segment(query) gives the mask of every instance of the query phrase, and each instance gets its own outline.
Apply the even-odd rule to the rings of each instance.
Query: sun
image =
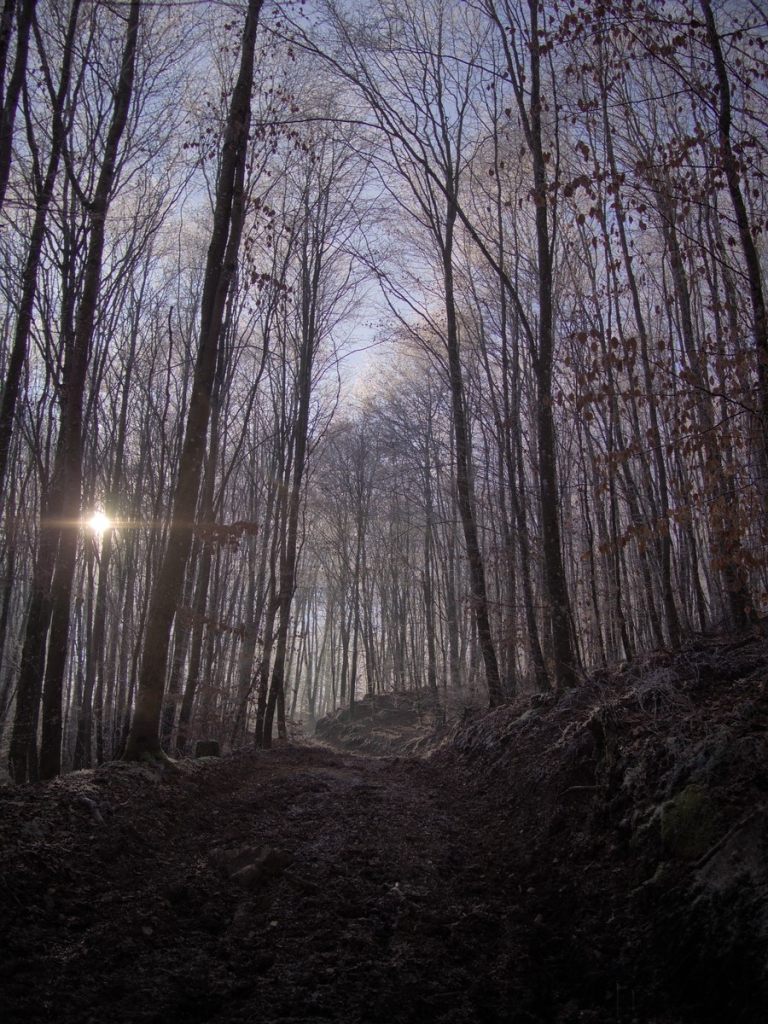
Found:
[[[110,518],[101,511],[96,511],[88,521],[87,524],[96,534],[102,534],[112,527],[113,524]]]

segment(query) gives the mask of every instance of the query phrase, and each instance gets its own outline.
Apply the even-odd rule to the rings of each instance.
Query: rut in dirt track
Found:
[[[192,774],[158,776],[147,770],[115,766],[70,776],[38,791],[37,802],[7,794],[3,835],[5,940],[11,955],[0,981],[0,1017],[7,1023],[96,1024],[315,1021],[460,1022],[541,1020],[551,980],[544,964],[525,964],[537,951],[534,897],[517,884],[502,843],[509,831],[459,771],[424,760],[346,756],[318,746],[290,746],[266,753],[248,752],[197,767]],[[233,875],[231,855],[245,849],[241,864],[260,859],[267,868]],[[524,953],[516,944],[521,924],[532,939]]]

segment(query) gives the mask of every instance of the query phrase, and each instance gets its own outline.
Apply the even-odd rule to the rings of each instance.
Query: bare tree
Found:
[[[125,755],[129,759],[161,755],[160,728],[170,634],[192,540],[192,525],[197,504],[219,340],[229,289],[235,275],[246,209],[244,189],[248,148],[257,28],[263,0],[249,0],[242,38],[238,76],[233,90],[222,144],[216,191],[216,200],[200,315],[200,339],[183,448],[176,483],[169,539],[159,574],[154,584],[147,633],[144,644],[135,710]]]

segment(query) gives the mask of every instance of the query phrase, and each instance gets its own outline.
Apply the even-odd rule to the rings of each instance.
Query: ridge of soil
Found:
[[[114,763],[43,784],[0,788],[0,1019],[6,1024],[246,1024],[287,1022],[493,1024],[641,1022],[647,1024],[747,1023],[762,1020],[768,994],[768,750],[768,643],[762,639],[700,641],[591,680],[557,702],[528,697],[464,722],[429,756],[362,756],[304,740],[263,752],[250,750],[161,768]]]
[[[472,708],[457,698],[452,701],[447,699],[447,695],[435,693],[425,687],[414,690],[367,694],[353,705],[337,709],[318,721],[315,726],[315,738],[347,751],[380,756],[389,754],[412,755],[429,753],[455,735],[458,721],[472,710],[477,711],[477,704]]]

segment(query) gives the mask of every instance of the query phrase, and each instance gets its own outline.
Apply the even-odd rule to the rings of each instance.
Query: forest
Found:
[[[768,325],[766,310],[768,123],[768,14],[758,0],[204,0],[3,0],[0,25],[0,751],[14,782],[43,780],[108,761],[189,755],[198,740],[216,740],[224,750],[269,746],[299,720],[308,728],[328,713],[388,693],[423,692],[438,723],[535,693],[563,698],[597,674],[698,637],[759,635],[768,609]]]

